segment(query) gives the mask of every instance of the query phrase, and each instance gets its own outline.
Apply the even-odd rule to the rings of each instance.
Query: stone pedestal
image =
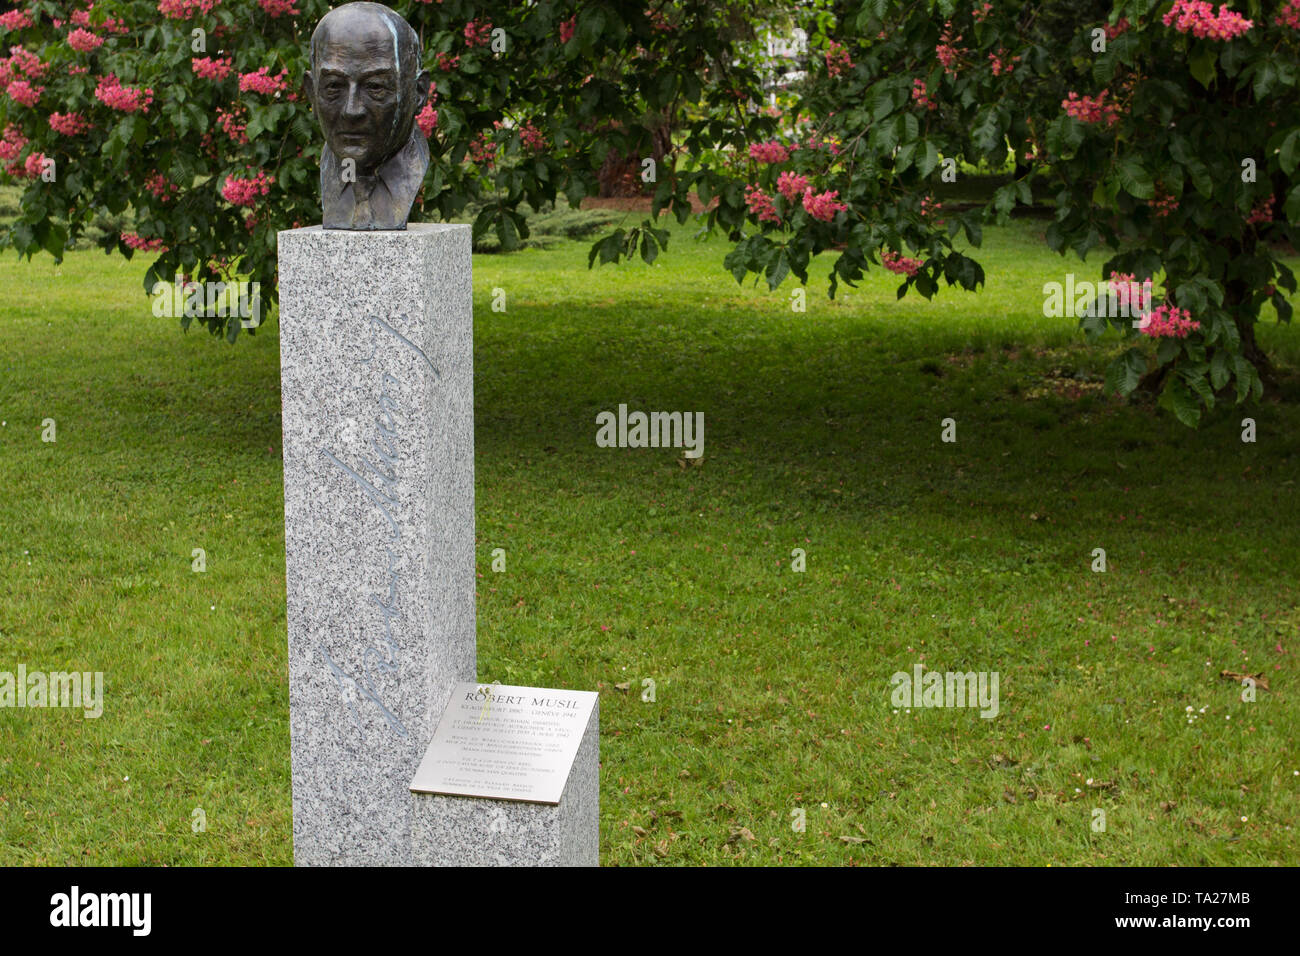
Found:
[[[416,860],[421,865],[452,866],[598,866],[599,804],[599,706],[592,711],[558,805],[412,793]]]
[[[427,822],[408,787],[455,681],[476,679],[472,367],[471,231],[469,226],[413,224],[406,231],[358,232],[304,228],[279,233],[279,254],[286,565],[295,862],[300,865],[396,865],[416,863],[414,824]]]

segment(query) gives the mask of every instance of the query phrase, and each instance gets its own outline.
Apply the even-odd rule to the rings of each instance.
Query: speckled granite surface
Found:
[[[496,800],[413,793],[415,863],[422,865],[457,866],[598,866],[599,821],[599,702],[595,703],[558,806]]]
[[[304,228],[279,233],[279,259],[287,593],[295,861],[300,865],[413,863],[412,829],[416,807],[408,787],[455,681],[476,679],[475,646],[471,251],[469,226],[413,224],[405,231],[365,233]]]

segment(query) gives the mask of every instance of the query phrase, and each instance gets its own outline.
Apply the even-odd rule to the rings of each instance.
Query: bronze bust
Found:
[[[326,142],[321,155],[321,188],[324,229],[403,230],[429,164],[429,146],[414,120],[428,99],[431,77],[422,67],[419,36],[403,18],[381,3],[353,2],[334,8],[320,20],[311,38],[311,69],[304,78],[306,92],[321,125]]]

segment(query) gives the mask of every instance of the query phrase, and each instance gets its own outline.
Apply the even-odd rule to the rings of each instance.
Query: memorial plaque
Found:
[[[433,738],[409,787],[414,792],[487,798],[558,805],[598,694],[590,691],[574,691],[463,682],[456,685]]]

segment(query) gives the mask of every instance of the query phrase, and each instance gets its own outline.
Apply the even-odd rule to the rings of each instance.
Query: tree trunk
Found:
[[[672,148],[672,126],[665,116],[647,119],[652,135],[650,143],[645,147],[622,152],[611,149],[597,174],[601,198],[639,196],[653,191],[653,185],[642,182],[642,161],[646,158],[652,158],[658,167]],[[659,175],[663,172],[657,169],[655,174]]]

